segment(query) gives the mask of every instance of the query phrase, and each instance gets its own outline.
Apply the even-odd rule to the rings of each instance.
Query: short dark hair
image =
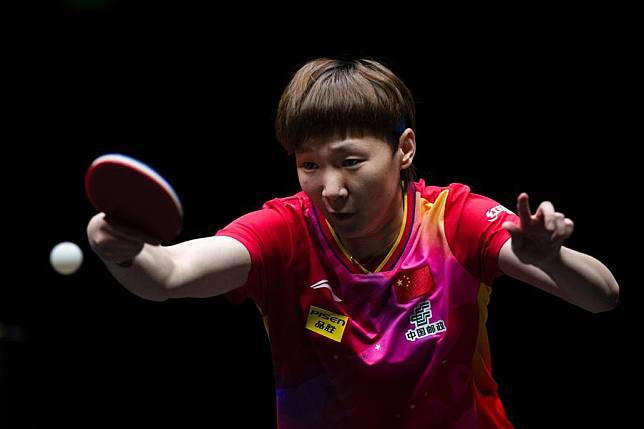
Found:
[[[400,134],[407,128],[415,129],[415,105],[411,92],[400,78],[380,62],[370,59],[345,60],[320,58],[308,62],[298,69],[282,94],[278,107],[275,124],[276,136],[281,145],[291,154],[305,141],[312,138],[373,136],[381,138],[389,142],[394,153],[398,148]],[[413,167],[401,171],[401,178],[407,183],[414,177]]]

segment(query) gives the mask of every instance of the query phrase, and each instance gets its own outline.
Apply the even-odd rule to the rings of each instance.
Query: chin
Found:
[[[344,239],[352,239],[359,238],[364,235],[362,230],[360,228],[347,225],[332,225],[336,233],[340,235]]]

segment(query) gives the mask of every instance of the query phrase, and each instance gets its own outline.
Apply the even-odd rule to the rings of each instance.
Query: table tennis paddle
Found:
[[[163,243],[168,243],[177,237],[182,228],[183,210],[179,198],[168,182],[159,174],[147,165],[131,157],[120,154],[106,154],[95,159],[88,168],[85,178],[85,188],[87,196],[90,202],[97,211],[106,213],[107,219],[113,219],[125,225],[141,231]]]

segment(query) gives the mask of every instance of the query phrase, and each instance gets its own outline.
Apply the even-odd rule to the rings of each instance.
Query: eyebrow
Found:
[[[349,141],[350,142],[331,143],[329,144],[331,153],[345,153],[359,151],[363,150],[363,145],[358,144],[357,142]],[[307,154],[315,151],[312,149],[303,149],[297,151],[302,154]]]
[[[337,145],[335,148],[332,143],[331,146],[331,150],[334,152],[346,152],[350,151],[361,150],[363,145],[353,142],[346,142],[348,143],[344,143]]]

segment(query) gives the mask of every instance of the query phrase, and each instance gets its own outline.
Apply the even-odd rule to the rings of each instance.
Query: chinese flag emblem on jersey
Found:
[[[398,301],[402,303],[407,302],[422,295],[429,295],[433,291],[435,287],[429,266],[425,266],[415,270],[403,272],[398,275],[394,280],[392,286]]]

